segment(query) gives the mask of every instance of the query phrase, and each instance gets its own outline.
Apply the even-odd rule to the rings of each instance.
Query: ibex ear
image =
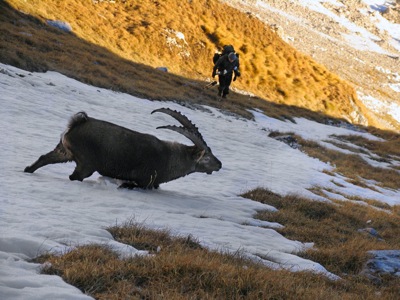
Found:
[[[203,157],[205,153],[205,150],[201,150],[203,151],[200,151],[196,153],[195,154],[195,158],[197,164]]]

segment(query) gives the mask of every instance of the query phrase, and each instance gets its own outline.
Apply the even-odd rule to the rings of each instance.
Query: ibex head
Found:
[[[170,125],[157,127],[157,129],[169,129],[180,133],[186,137],[193,142],[196,147],[196,159],[195,172],[201,172],[205,173],[210,174],[214,171],[221,170],[222,164],[213,154],[211,150],[207,145],[203,138],[198,129],[187,117],[183,115],[179,112],[166,108],[161,108],[153,111],[152,113],[157,112],[161,112],[169,115],[175,118],[179,122],[184,126],[180,126]]]
[[[173,117],[180,122],[183,126],[166,126],[158,127],[177,131],[192,141],[194,145],[190,146],[174,142],[160,140],[155,136],[134,131],[115,124],[90,117],[84,112],[76,114],[72,117],[68,127],[55,149],[42,156],[31,165],[25,168],[25,172],[34,173],[37,169],[47,165],[74,161],[76,165],[74,172],[69,176],[70,180],[77,180],[81,181],[96,172],[104,176],[118,179],[123,181],[121,187],[150,189],[159,187],[159,185],[185,176],[195,172],[202,172],[210,174],[221,169],[222,164],[212,153],[196,127],[191,121],[180,113],[166,108],[162,108],[152,111],[165,113]]]

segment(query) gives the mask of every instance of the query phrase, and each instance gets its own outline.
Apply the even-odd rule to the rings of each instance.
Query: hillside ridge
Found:
[[[253,16],[234,9],[218,1],[183,2],[175,0],[161,2],[149,1],[128,1],[112,3],[102,2],[96,4],[81,0],[74,0],[67,3],[56,1],[35,1],[24,2],[10,0],[5,2],[18,12],[34,17],[40,32],[26,26],[25,22],[8,14],[2,17],[3,44],[0,54],[1,62],[11,64],[28,69],[34,65],[36,70],[55,70],[82,81],[97,85],[99,81],[110,82],[106,87],[125,92],[138,94],[154,99],[171,99],[168,94],[173,95],[174,86],[167,86],[172,80],[163,75],[153,73],[148,69],[146,78],[136,73],[129,62],[153,67],[166,66],[172,74],[195,80],[205,81],[210,78],[212,65],[211,58],[216,49],[227,43],[233,43],[241,56],[242,76],[233,86],[239,90],[245,90],[263,99],[279,104],[289,105],[327,114],[333,117],[344,118],[353,123],[375,125],[368,112],[358,98],[352,86],[309,57],[297,51],[283,40],[269,27]],[[76,41],[71,42],[71,34],[56,32],[47,24],[47,20],[60,20],[68,23],[72,29],[72,35],[88,43],[107,50],[121,59],[128,62],[123,68],[110,66],[112,60],[116,63],[116,57],[108,61],[101,55],[94,55],[95,63],[89,61],[93,59],[89,57],[90,47],[85,50],[79,45],[73,45]],[[153,85],[163,85],[166,95],[147,93],[149,81],[153,81]],[[198,91],[200,87],[192,83],[183,85],[187,88],[193,88]],[[59,54],[55,59],[51,57],[52,53]],[[18,52],[27,52],[18,55],[15,50],[18,46]]]
[[[239,1],[231,0],[222,1],[244,12],[253,14],[276,31],[282,39],[292,46],[310,57],[347,81],[354,87],[360,100],[366,105],[370,113],[369,117],[375,120],[372,125],[380,127],[399,130],[399,119],[396,115],[396,111],[400,110],[400,42],[400,1],[364,1],[354,0],[316,1],[311,5],[309,1],[289,1],[265,0],[261,1],[247,0]],[[397,27],[397,34],[392,35]]]

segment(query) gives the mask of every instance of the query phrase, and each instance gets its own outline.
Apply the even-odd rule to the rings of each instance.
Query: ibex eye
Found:
[[[210,161],[210,157],[209,156],[205,156],[205,158],[204,156],[202,160],[207,163]]]
[[[41,155],[37,161],[23,170],[31,174],[38,169],[50,164],[61,163],[74,160],[77,166],[68,179],[81,181],[97,172],[101,175],[122,180],[128,183],[120,187],[149,189],[158,188],[160,184],[174,180],[194,172],[205,172],[209,174],[220,169],[219,161],[211,152],[198,129],[188,118],[179,112],[168,108],[161,108],[153,111],[167,114],[176,119],[183,126],[171,125],[156,127],[168,129],[178,132],[193,142],[194,146],[161,140],[154,136],[131,130],[112,123],[89,117],[85,112],[80,112],[72,116],[68,125],[55,149],[45,155]],[[176,172],[169,172],[174,165]]]

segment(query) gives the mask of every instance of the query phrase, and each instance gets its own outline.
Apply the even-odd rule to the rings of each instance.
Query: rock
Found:
[[[288,145],[292,148],[295,149],[299,149],[301,147],[297,140],[293,136],[289,135],[282,135],[284,136],[279,136],[273,137],[277,140],[283,142]]]
[[[389,275],[393,276],[400,277],[400,250],[374,250],[372,251],[368,251],[368,253],[371,257],[366,263],[363,269],[360,274],[365,276],[375,283],[380,284],[381,282],[379,276],[384,275]]]
[[[381,241],[383,241],[382,237],[379,234],[374,228],[370,227],[367,228],[359,229],[358,232],[365,234],[370,237],[373,237]]]
[[[157,67],[156,69],[160,71],[167,72],[168,72],[168,68],[166,67]]]
[[[69,23],[63,21],[51,20],[47,20],[47,24],[53,27],[61,30],[65,32],[72,32],[72,28]]]

